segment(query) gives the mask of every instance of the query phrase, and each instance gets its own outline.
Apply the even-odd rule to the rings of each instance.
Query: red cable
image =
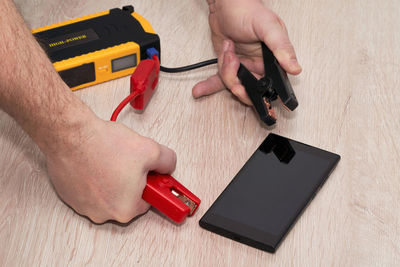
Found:
[[[139,95],[139,92],[137,91],[133,91],[130,95],[125,98],[118,106],[113,113],[110,120],[115,122],[118,116],[121,111],[128,103]]]

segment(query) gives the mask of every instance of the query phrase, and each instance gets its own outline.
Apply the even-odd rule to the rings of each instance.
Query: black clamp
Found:
[[[271,102],[275,100],[279,97],[285,107],[292,111],[299,105],[286,73],[282,68],[273,54],[267,46],[263,43],[261,43],[265,72],[265,76],[258,80],[244,65],[240,64],[240,66],[237,74],[242,83],[245,88],[247,93],[262,121],[269,126],[273,125],[276,121],[276,116],[274,111],[271,106]]]
[[[134,7],[131,5],[126,5],[128,6],[124,6],[123,5],[122,10],[129,13],[130,14],[132,14],[134,11]]]

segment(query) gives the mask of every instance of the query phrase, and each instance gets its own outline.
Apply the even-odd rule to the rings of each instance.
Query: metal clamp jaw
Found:
[[[276,121],[276,116],[274,111],[271,106],[271,103],[278,98],[282,101],[283,105],[288,109],[292,111],[299,105],[286,73],[282,68],[273,54],[265,44],[261,42],[265,72],[265,76],[258,80],[245,66],[241,64],[237,73],[238,77],[241,81],[261,120],[269,126],[273,125]]]

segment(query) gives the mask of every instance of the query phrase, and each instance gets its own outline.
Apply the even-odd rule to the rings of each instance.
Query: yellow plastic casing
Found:
[[[134,67],[112,73],[111,60],[134,54],[136,54],[137,61],[137,65],[140,63],[140,48],[138,44],[134,42],[128,42],[111,47],[86,54],[81,55],[53,63],[53,65],[57,72],[80,66],[81,65],[94,62],[95,66],[95,81],[87,83],[71,88],[71,90],[75,90],[97,84],[132,74],[136,68],[136,66]],[[86,20],[101,16],[108,15],[110,11],[103,11],[67,21],[46,26],[32,30],[33,34]],[[144,30],[149,33],[155,33],[152,27],[148,21],[136,12],[133,12],[132,15],[142,26]]]

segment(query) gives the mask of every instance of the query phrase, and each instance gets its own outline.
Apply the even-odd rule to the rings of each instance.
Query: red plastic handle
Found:
[[[177,223],[183,222],[187,216],[192,216],[195,212],[200,204],[200,199],[191,192],[171,176],[169,175],[163,175],[152,172],[148,174],[147,180],[147,184],[144,190],[142,198],[147,202]]]
[[[144,110],[155,90],[158,82],[159,71],[160,65],[159,67],[159,62],[157,57],[154,59],[150,59],[142,60],[137,67],[135,71],[131,76],[131,86],[130,90],[132,94],[135,91],[143,92],[140,95],[130,102],[132,107],[138,110]]]

